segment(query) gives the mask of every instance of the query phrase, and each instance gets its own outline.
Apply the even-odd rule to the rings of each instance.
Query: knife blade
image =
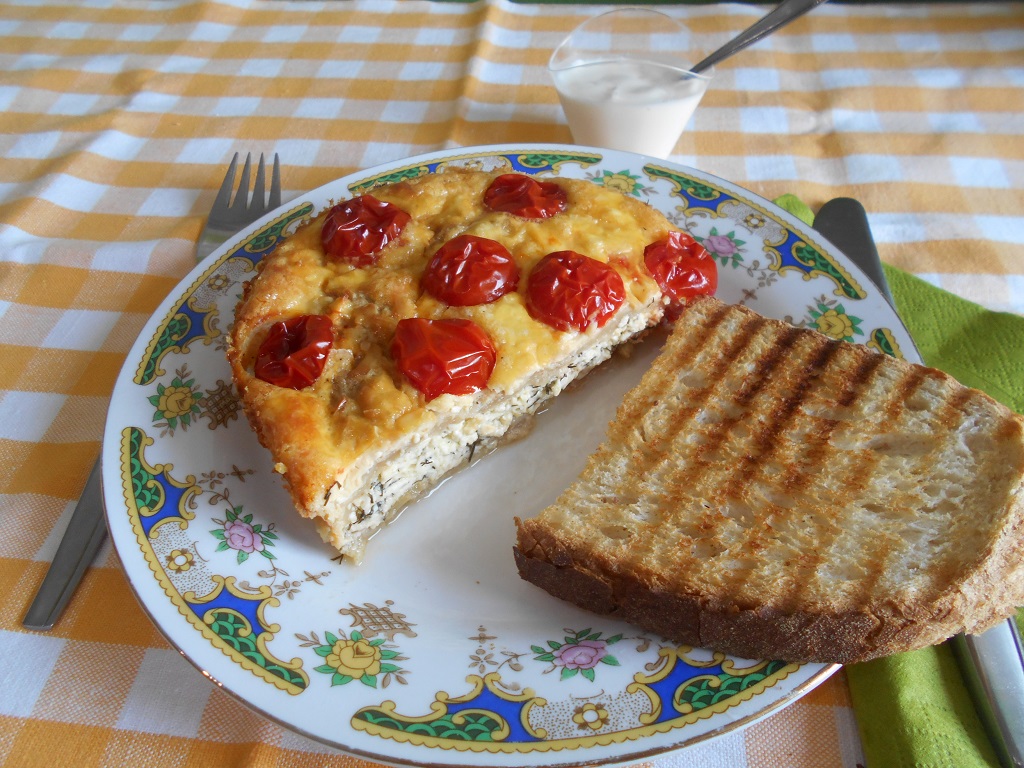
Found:
[[[106,532],[102,495],[101,462],[98,458],[92,469],[83,492],[75,508],[54,558],[40,587],[22,622],[26,628],[41,631],[50,630],[59,618],[104,539]]]
[[[1002,766],[1024,766],[1024,646],[1015,622],[1012,617],[979,635],[961,634],[949,641],[976,710]],[[895,306],[870,228],[866,211],[859,201],[851,198],[836,198],[824,204],[815,218],[813,227],[858,266],[876,286],[895,310]]]

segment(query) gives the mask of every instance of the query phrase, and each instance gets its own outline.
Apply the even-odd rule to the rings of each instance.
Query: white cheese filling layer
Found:
[[[513,426],[538,411],[544,403],[561,393],[568,385],[610,358],[616,348],[645,331],[660,315],[660,297],[656,296],[646,305],[629,312],[625,306],[601,329],[593,328],[575,338],[575,348],[555,364],[522,379],[512,391],[500,392],[486,388],[470,396],[442,395],[430,404],[438,416],[426,430],[410,433],[397,442],[347,468],[328,492],[323,515],[317,522],[321,538],[358,564],[371,535],[410,503],[423,496],[447,476],[500,443]]]

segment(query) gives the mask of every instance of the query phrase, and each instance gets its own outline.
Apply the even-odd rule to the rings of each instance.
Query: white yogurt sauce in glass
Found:
[[[632,59],[619,59],[582,64],[552,71],[553,80],[574,139],[578,143],[665,157],[669,155],[704,94],[711,78],[655,62]]]

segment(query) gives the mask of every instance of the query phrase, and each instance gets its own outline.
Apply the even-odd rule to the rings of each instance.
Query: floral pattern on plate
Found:
[[[538,145],[453,150],[411,159],[341,179],[284,206],[249,228],[196,268],[165,301],[136,342],[116,386],[104,445],[104,483],[110,528],[129,580],[156,623],[178,649],[208,676],[267,716],[330,745],[370,759],[418,764],[527,766],[633,761],[741,726],[788,703],[829,676],[837,667],[741,659],[673,644],[611,619],[596,617],[556,600],[518,579],[512,559],[513,515],[529,516],[572,480],[598,441],[619,400],[658,351],[656,341],[646,342],[629,361],[616,361],[590,376],[601,381],[559,398],[532,434],[457,475],[378,535],[361,567],[342,562],[297,515],[240,411],[225,358],[225,329],[244,282],[278,241],[331,203],[379,184],[458,166],[588,179],[647,201],[701,240],[720,264],[720,297],[838,338],[860,341],[897,356],[909,340],[894,314],[854,267],[799,222],[751,193],[701,172],[634,155],[561,146]]]

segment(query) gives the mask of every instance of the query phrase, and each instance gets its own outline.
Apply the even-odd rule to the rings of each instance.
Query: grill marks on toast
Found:
[[[875,410],[870,428],[858,427],[862,444],[859,450],[852,451],[851,469],[839,479],[852,498],[867,499],[858,518],[859,526],[871,525],[870,532],[859,532],[862,543],[871,547],[859,561],[862,571],[846,581],[845,599],[853,604],[876,606],[884,612],[892,608],[878,603],[877,596],[917,593],[919,599],[934,595],[954,576],[944,561],[949,541],[945,525],[949,518],[933,522],[934,512],[921,488],[927,477],[934,475],[936,465],[942,462],[948,442],[932,434],[914,434],[913,416],[907,405],[919,397],[925,397],[924,388],[937,382],[932,371],[923,367],[905,368],[896,380],[886,380],[887,390],[884,400],[877,393],[864,395]],[[966,402],[977,394],[965,388],[952,388],[948,382],[941,385],[940,401],[933,404],[933,427],[937,423],[955,432],[963,420],[959,414]],[[925,544],[930,554],[927,568],[908,560],[908,536],[913,535],[903,522],[913,515],[917,520],[916,536],[927,539]],[[834,574],[817,573],[819,591],[824,592],[835,584]],[[824,562],[842,563],[850,559],[831,552],[822,552]],[[879,478],[888,478],[897,488],[878,489]],[[894,457],[903,457],[903,470],[893,468]],[[841,540],[832,544],[841,551],[849,542]],[[873,501],[884,493],[883,502]],[[885,631],[883,623],[877,631]]]
[[[864,573],[860,578],[848,581],[852,589],[848,596],[852,601],[864,604],[871,601],[871,596],[876,594],[880,581],[890,569],[894,554],[899,552],[902,543],[889,532],[878,529],[874,544],[874,556],[863,561]],[[879,426],[898,424],[906,402],[920,387],[927,376],[924,368],[916,368],[910,370],[889,387],[887,399],[882,403],[884,415],[878,422]],[[859,450],[856,455],[850,471],[842,481],[852,495],[860,494],[884,457],[884,453],[874,450]],[[873,510],[876,515],[883,516],[891,510],[879,509]],[[867,438],[868,445],[879,433],[877,426],[875,432]],[[875,363],[880,364],[883,358],[877,357]]]
[[[823,418],[813,429],[800,431],[802,410],[814,385],[829,368],[840,349],[838,342],[822,340],[810,347],[799,378],[790,390],[781,392],[778,400],[770,404],[772,417],[767,427],[754,435],[755,450],[744,455],[725,492],[725,499],[747,499],[753,488],[764,487],[777,489],[755,513],[756,524],[750,525],[736,549],[739,554],[749,556],[749,568],[735,573],[741,594],[760,553],[779,545],[773,524],[778,517],[792,516],[793,500],[802,496],[812,481],[815,468],[828,461],[829,439],[840,420]],[[813,536],[823,548],[833,541],[838,532],[834,520],[821,510],[810,510],[818,514],[806,514],[801,522],[805,535]],[[802,554],[790,569],[791,588],[796,594],[802,591],[821,560],[820,551]],[[845,406],[850,406],[860,386],[870,378],[875,366],[863,366],[857,370],[844,394]],[[793,329],[785,334],[807,341],[808,337]],[[759,585],[754,584],[753,593],[759,593]],[[767,476],[770,466],[776,477]]]
[[[718,502],[710,504],[702,534],[720,544],[731,541],[715,558],[730,572],[725,582],[729,595],[741,605],[763,603],[766,584],[751,577],[760,557],[797,552],[784,561],[786,567],[772,590],[777,607],[818,602],[827,589],[824,585],[835,583],[834,575],[820,572],[830,561],[828,554],[843,533],[846,522],[834,512],[844,506],[836,491],[855,496],[862,490],[882,457],[876,450],[851,450],[831,441],[844,419],[808,415],[821,405],[821,392],[815,390],[837,380],[842,388],[834,397],[828,392],[829,405],[837,414],[878,412],[877,425],[895,425],[906,399],[918,388],[926,373],[917,368],[883,392],[871,392],[873,379],[884,358],[854,353],[852,348],[838,342],[789,328],[774,334],[764,355],[757,361],[755,381],[746,381],[734,400],[748,407],[759,394],[764,398],[756,404],[755,414],[768,414],[758,424],[746,426],[751,434],[735,443],[739,417],[717,425],[719,443],[733,439],[726,457],[734,463],[715,480],[715,489],[707,494]],[[863,570],[853,582],[857,588],[847,598],[863,601],[875,591],[878,581],[889,567],[888,557],[899,548],[899,541],[882,531],[873,543],[872,556],[863,558]],[[799,361],[786,369],[799,372],[774,382],[770,377],[782,358],[793,357]],[[737,509],[749,516],[738,541],[725,528],[738,520]],[[823,466],[833,468],[831,492],[817,485],[817,474]],[[751,497],[764,487],[772,494],[759,501]],[[813,546],[800,547],[791,537],[813,542]],[[707,479],[707,464],[692,474]],[[871,406],[860,406],[866,398]]]
[[[618,425],[625,429],[619,431],[629,431],[633,425],[638,425],[641,441],[646,444],[648,437],[643,417],[651,408],[660,404],[662,393],[671,393],[679,373],[695,369],[697,359],[728,315],[727,306],[723,305],[718,312],[706,320],[707,334],[691,340],[695,343],[677,345],[670,350],[665,350],[670,354],[656,367],[647,373],[653,380],[650,391],[659,393],[652,398],[642,398],[638,397],[627,400],[620,406],[613,429]],[[746,344],[740,339],[723,350],[715,372],[720,373],[733,363]]]
[[[1024,600],[1024,421],[982,394],[960,386],[945,374],[755,315],[745,309],[702,298],[688,304],[661,356],[623,403],[607,437],[578,480],[535,519],[519,522],[517,561],[522,577],[583,607],[626,619],[682,643],[701,645],[750,658],[853,662],[936,643],[959,631],[982,632]]]
[[[719,526],[725,522],[719,513],[722,500],[728,498],[730,485],[741,482],[742,466],[723,462],[723,443],[756,400],[773,397],[776,368],[792,355],[801,332],[791,327],[766,349],[752,346],[762,335],[765,320],[751,312],[738,317],[722,304],[693,322],[694,332],[676,340],[660,363],[650,373],[651,385],[644,390],[657,396],[628,398],[609,437],[610,443],[625,442],[629,445],[631,484],[646,490],[637,499],[625,499],[633,503],[637,534],[626,543],[642,561],[655,563],[682,556],[693,561],[721,553],[715,549]],[[689,522],[683,526],[665,524],[678,516],[678,499],[690,498],[691,485],[712,490],[685,516]],[[762,453],[780,427],[780,421],[758,433],[750,432],[750,439],[760,439]],[[739,382],[726,374],[739,368],[750,372]],[[686,575],[679,573],[675,583],[682,586]],[[624,501],[608,493],[606,501]],[[810,364],[807,377],[814,376],[814,364]],[[607,464],[613,461],[614,452],[609,451]],[[724,412],[717,409],[722,403],[729,406]],[[607,465],[600,458],[595,466]],[[728,319],[728,327],[719,327]]]
[[[789,392],[781,391],[772,404],[772,416],[766,425],[752,436],[755,451],[742,456],[725,491],[726,499],[740,495],[743,487],[752,480],[751,474],[756,475],[763,473],[766,461],[771,460],[775,454],[789,447],[787,429],[803,404],[813,381],[818,379],[838,349],[838,344],[824,343],[811,349],[810,360],[804,365],[800,377]],[[780,469],[785,478],[782,484],[788,489],[797,490],[806,482],[807,474],[801,471],[796,461],[790,458]],[[772,348],[771,360],[776,364],[786,356],[800,337],[799,331],[794,328],[787,332],[781,341]],[[818,430],[810,435],[815,445],[828,438],[828,430]],[[778,504],[771,504],[771,508],[778,508]]]
[[[828,586],[836,583],[856,585],[842,597],[855,602],[865,599],[873,593],[878,580],[888,567],[888,560],[896,543],[883,533],[874,539],[872,556],[860,558],[854,566],[861,569],[859,573],[838,574],[823,571],[836,562],[832,550],[840,546],[841,537],[847,533],[848,520],[832,524],[830,538],[823,537],[818,530],[812,528],[812,535],[820,539],[817,548],[805,556],[795,596],[798,602],[815,603],[815,596],[828,593]],[[847,448],[833,441],[833,435],[844,425],[839,419],[824,419],[813,439],[820,465],[839,468],[832,483],[851,498],[862,492],[878,463],[880,456],[872,451]],[[918,381],[902,380],[903,386],[891,387],[879,398],[877,392],[863,409],[857,407],[869,397],[873,378],[884,360],[878,355],[861,355],[836,401],[837,409],[841,412],[851,409],[859,413],[881,410],[885,415],[879,420],[883,424],[892,423],[897,417],[905,395],[917,387]],[[843,500],[836,498],[834,502],[835,509],[844,510]],[[838,373],[842,372],[844,362],[837,362]],[[831,510],[823,509],[820,514],[828,514]]]
[[[780,503],[780,495],[797,499],[812,481],[814,470],[829,460],[829,439],[839,419],[817,419],[811,430],[802,409],[820,378],[841,364],[833,362],[841,350],[841,343],[792,328],[772,325],[767,343],[763,338],[753,353],[758,356],[746,362],[754,369],[735,390],[733,381],[724,383],[715,394],[734,409],[732,415],[722,421],[701,428],[714,438],[694,455],[687,453],[685,434],[669,450],[684,469],[684,475],[706,489],[703,519],[694,553],[715,557],[729,573],[723,585],[734,598],[741,594],[761,554],[781,544],[771,524],[776,516],[792,516],[791,506]],[[839,397],[840,410],[850,407],[867,385],[881,359],[870,356],[840,380],[846,385]],[[826,510],[817,509],[799,521],[805,536],[814,536],[822,548],[828,547],[840,531]],[[798,598],[822,558],[818,553],[804,553],[787,575],[793,599]],[[753,315],[736,336],[742,336],[744,347],[750,347],[752,335],[766,333],[767,321]],[[749,584],[749,601],[763,600],[763,584]],[[761,499],[753,498],[762,486],[778,493]],[[798,360],[785,370],[797,372],[777,375],[781,362]],[[721,447],[728,442],[717,466],[710,461]],[[694,327],[701,327],[700,319],[694,319]],[[719,551],[709,551],[710,541]],[[785,590],[778,591],[787,603]]]
[[[616,422],[641,425],[631,436],[631,486],[648,484],[660,490],[641,500],[643,526],[620,545],[632,547],[643,560],[665,563],[672,549],[688,550],[686,559],[712,558],[724,571],[720,583],[693,584],[684,567],[675,580],[678,587],[712,593],[719,588],[740,604],[763,602],[765,584],[752,576],[758,560],[780,554],[787,567],[772,591],[779,606],[812,602],[836,576],[820,572],[843,533],[846,522],[834,512],[843,506],[839,492],[851,495],[861,492],[882,457],[878,451],[852,448],[832,439],[854,412],[867,419],[873,410],[876,429],[897,424],[901,410],[926,376],[925,369],[914,369],[888,386],[872,382],[884,358],[797,328],[772,323],[753,313],[727,317],[720,306],[686,322],[693,328],[657,370],[657,382],[646,391],[660,394],[652,399],[630,401]],[[872,556],[863,560],[847,598],[858,601],[870,595],[889,566],[888,557],[900,544],[882,529],[874,542]],[[689,498],[688,484],[700,487],[702,494],[678,526],[677,499]],[[816,477],[822,466],[834,467],[831,490],[820,487]],[[629,504],[634,499],[610,493],[607,500]],[[697,386],[679,387],[687,379],[697,378]],[[718,348],[709,346],[708,338],[717,338]],[[813,546],[799,546],[799,540],[813,541]],[[834,384],[838,392],[821,392]]]
[[[698,451],[697,460],[700,465],[706,466],[719,448],[730,436],[731,430],[744,416],[753,401],[763,394],[771,395],[768,390],[772,382],[772,373],[790,355],[798,337],[798,332],[795,328],[781,336],[766,354],[759,355],[753,363],[753,371],[746,377],[738,391],[732,396],[730,404],[732,412],[714,428],[704,430],[704,434],[711,433]],[[765,450],[777,439],[787,417],[798,403],[798,399],[783,397],[782,410],[760,430],[751,436],[755,446]],[[752,317],[740,333],[744,348],[748,347],[756,334],[764,324]],[[744,466],[757,460],[748,455],[744,460]],[[813,370],[808,370],[809,375],[813,375]]]
[[[749,545],[768,522],[759,509],[749,503],[742,490],[751,480],[751,474],[758,465],[763,466],[782,445],[780,439],[787,423],[802,399],[800,395],[817,373],[817,368],[831,352],[829,347],[822,348],[818,357],[803,367],[803,376],[789,392],[778,389],[775,372],[788,357],[802,353],[795,347],[801,336],[796,328],[791,328],[778,335],[767,350],[752,349],[753,358],[745,361],[751,370],[734,391],[735,381],[724,377],[715,394],[718,402],[728,404],[726,417],[698,427],[699,443],[680,482],[696,482],[706,489],[702,503],[705,510],[699,532],[700,538],[692,547],[695,555],[721,555],[731,550],[732,564],[743,572],[743,560],[753,554],[751,546],[730,546],[725,527],[747,529],[744,544]],[[738,334],[747,349],[764,325],[762,318],[750,317]],[[681,433],[674,443],[672,453],[675,457],[686,456],[691,436]],[[770,417],[755,425],[748,416],[751,409],[756,413],[767,412]],[[702,407],[715,407],[715,402],[704,401]]]
[[[633,508],[633,523],[638,529],[653,531],[665,523],[665,517],[672,514],[671,504],[665,505],[648,498],[642,498],[646,478],[669,473],[674,462],[673,452],[663,437],[664,429],[659,420],[650,418],[666,410],[676,419],[690,419],[709,397],[722,372],[735,363],[749,342],[750,336],[735,338],[720,351],[713,367],[701,381],[691,379],[693,398],[684,403],[675,392],[678,376],[700,369],[702,357],[715,351],[708,346],[718,332],[720,324],[728,318],[728,306],[722,305],[717,312],[705,319],[707,334],[693,337],[685,346],[678,344],[663,352],[659,363],[648,372],[652,385],[646,389],[647,395],[628,398],[621,405],[609,432],[609,440],[602,444],[592,462],[596,466],[616,464],[626,482],[616,482],[614,473],[605,477],[612,483],[601,488],[604,477],[595,475],[594,482],[599,486],[596,503]],[[638,560],[645,561],[656,556],[651,550],[657,537],[647,534],[639,539],[631,537],[629,545],[636,546]],[[602,534],[612,540],[621,534],[621,529],[603,528]],[[614,443],[628,446],[628,451],[621,455],[610,447]],[[630,466],[622,465],[623,458]]]

